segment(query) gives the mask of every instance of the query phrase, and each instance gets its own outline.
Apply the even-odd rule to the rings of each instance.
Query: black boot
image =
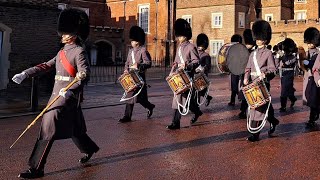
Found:
[[[148,109],[147,116],[148,119],[150,119],[153,113],[153,111],[155,107],[154,103],[153,105],[152,103],[150,109]]]
[[[254,133],[249,137],[246,139],[251,142],[255,142],[260,140],[259,137],[259,133]]]
[[[200,111],[199,113],[195,114],[193,118],[191,120],[191,124],[195,123],[198,119],[203,113]]]
[[[212,97],[208,95],[205,103],[206,108],[210,103],[210,102],[212,99]]]
[[[294,108],[292,107],[294,106],[296,101],[297,101],[297,98],[294,96],[290,97],[289,98],[291,102],[290,107],[290,108]]]
[[[172,130],[180,129],[180,124],[175,124],[173,123],[169,125],[165,128]]]
[[[130,122],[131,120],[131,118],[129,118],[125,116],[119,120],[118,121],[118,122],[123,123]]]
[[[177,110],[179,109],[175,109],[173,115],[172,123],[169,125],[165,127],[168,129],[173,130],[180,129],[180,123],[181,115],[179,111]]]
[[[259,138],[260,132],[256,132],[258,133],[251,133],[251,137],[250,135],[247,139],[247,141],[254,142],[261,140]],[[252,124],[252,128],[256,128],[260,126],[259,125],[261,124],[261,121],[253,121]]]
[[[44,172],[43,170],[39,170],[31,168],[27,170],[28,171],[23,172],[18,175],[19,178],[32,179],[39,178],[44,176]]]
[[[85,156],[80,159],[79,160],[80,163],[87,163],[85,162],[89,161],[93,154],[98,152],[99,150],[99,148],[98,148],[92,152],[85,154]]]
[[[268,134],[269,136],[273,134],[275,131],[276,127],[279,123],[279,120],[274,117],[273,117],[271,122],[270,120],[270,130],[269,128]]]
[[[281,108],[278,110],[281,112],[286,112],[286,110],[287,98],[285,97],[280,97],[281,104]]]

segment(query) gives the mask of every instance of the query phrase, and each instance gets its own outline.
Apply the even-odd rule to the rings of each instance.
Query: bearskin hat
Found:
[[[235,42],[242,43],[242,39],[241,35],[237,34],[234,34],[231,38],[231,42]]]
[[[176,20],[174,26],[175,35],[176,37],[180,36],[184,36],[188,39],[186,40],[190,40],[192,36],[192,31],[190,25],[186,20],[180,18]]]
[[[320,45],[319,44],[319,30],[317,28],[313,27],[310,27],[306,29],[304,33],[304,43],[308,43],[313,44],[316,46]]]
[[[243,33],[244,43],[247,45],[255,45],[255,41],[253,39],[252,33],[251,29],[245,29]]]
[[[255,40],[262,40],[266,41],[265,45],[269,44],[272,36],[272,32],[270,24],[267,21],[263,20],[259,20],[255,22],[254,23],[252,27],[253,36]]]
[[[282,44],[283,48],[283,51],[286,53],[293,53],[297,52],[297,47],[295,42],[290,38],[286,38],[283,42]]]
[[[65,34],[70,34],[75,35],[79,38],[81,42],[84,42],[88,37],[90,29],[88,15],[83,11],[79,9],[71,8],[70,8],[63,10],[60,14],[58,20],[58,31],[59,35]]]
[[[145,43],[145,33],[143,29],[141,27],[137,26],[133,26],[130,28],[130,32],[129,35],[130,39],[135,41],[140,42],[140,45],[144,45]]]
[[[204,48],[205,49],[207,49],[209,44],[209,40],[207,35],[203,33],[202,33],[198,35],[197,38],[196,42],[198,47],[200,47],[200,46]]]

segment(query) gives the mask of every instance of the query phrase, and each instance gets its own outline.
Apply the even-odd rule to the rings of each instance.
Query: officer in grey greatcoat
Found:
[[[201,68],[198,69],[203,70],[203,72],[208,78],[208,73],[210,72],[211,68],[211,58],[209,54],[205,51],[208,47],[209,43],[209,40],[206,34],[202,33],[197,36],[197,41],[196,39],[198,51],[200,59],[199,63]],[[205,106],[207,106],[209,105],[211,100],[212,100],[212,96],[211,96],[208,94],[206,98]],[[199,92],[199,96],[205,96],[206,93],[208,89],[206,88]]]
[[[97,152],[99,148],[86,133],[86,126],[80,105],[84,84],[89,80],[90,70],[87,55],[83,47],[81,47],[81,43],[85,41],[89,34],[89,20],[87,14],[83,11],[76,9],[66,9],[61,12],[58,21],[58,31],[62,38],[61,42],[65,44],[55,57],[48,61],[23,71],[22,73],[16,75],[11,79],[15,82],[19,84],[26,78],[33,77],[42,74],[51,70],[56,69],[55,83],[53,89],[49,102],[59,95],[62,96],[44,113],[39,135],[28,163],[30,167],[27,171],[20,174],[19,177],[24,178],[36,178],[44,176],[44,168],[47,157],[54,141],[55,140],[71,138],[80,151],[86,155],[78,161],[83,164],[88,161],[93,154]],[[64,88],[74,80],[77,72],[83,72],[86,74],[86,78],[73,85],[69,90],[65,91]]]
[[[258,78],[264,79],[268,91],[270,91],[270,82],[275,76],[276,69],[275,62],[273,55],[271,50],[267,49],[266,46],[270,42],[271,38],[271,27],[269,23],[263,20],[258,20],[253,24],[252,29],[253,35],[256,41],[257,49],[251,53],[246,67],[244,81],[244,85],[248,84],[250,77],[253,81]],[[254,109],[250,109],[250,118],[253,122],[251,127],[254,128],[259,127],[266,115],[268,104],[266,104]],[[279,124],[279,120],[274,117],[274,110],[271,103],[270,106],[269,111],[267,115],[267,119],[270,123],[270,129],[268,133],[270,135],[275,132],[275,127]],[[253,133],[247,140],[252,142],[259,141],[259,136],[260,132],[256,133]],[[261,74],[258,73],[257,68],[260,68]],[[254,59],[258,60],[255,67]]]
[[[314,27],[310,27],[305,30],[304,35],[304,42],[307,44],[308,48],[307,55],[307,59],[303,61],[304,69],[306,69],[303,84],[303,92],[305,95],[306,100],[306,104],[310,107],[309,121],[306,123],[307,127],[313,127],[316,125],[315,121],[319,119],[319,107],[320,103],[319,98],[320,96],[319,89],[317,86],[317,81],[316,76],[318,79],[318,74],[319,62],[316,61],[319,59],[319,51],[316,47],[320,45],[319,40],[320,34],[318,29]]]
[[[280,57],[280,61],[281,67],[279,70],[281,71],[280,76],[281,74],[281,94],[280,98],[281,104],[280,112],[285,112],[286,110],[287,98],[289,98],[291,102],[290,108],[291,106],[291,109],[294,105],[297,99],[294,94],[295,90],[294,85],[294,73],[297,62],[297,57],[296,55],[297,51],[297,47],[295,43],[292,39],[288,38],[287,38],[282,42],[282,46],[284,53],[284,55]]]
[[[177,19],[174,26],[175,34],[178,40],[179,44],[177,48],[175,59],[174,63],[170,72],[174,72],[180,69],[185,70],[192,79],[196,69],[199,65],[199,60],[200,58],[196,46],[189,42],[192,36],[192,31],[190,25],[186,20],[182,19]],[[172,106],[174,113],[172,123],[166,127],[171,130],[180,129],[180,124],[181,114],[177,108],[183,109],[179,107],[178,103],[184,105],[187,99],[190,90],[173,97]],[[202,114],[201,110],[197,104],[194,89],[191,93],[190,105],[190,109],[194,114],[193,119],[192,117],[191,122],[196,122],[197,120]]]
[[[130,30],[130,36],[132,48],[130,48],[128,53],[127,60],[125,64],[124,72],[126,73],[133,70],[138,72],[139,75],[143,80],[146,84],[146,79],[145,74],[147,69],[151,67],[151,57],[149,53],[143,45],[145,44],[145,32],[141,27],[137,26],[133,26]],[[153,109],[155,108],[155,105],[149,102],[147,92],[147,85],[145,84],[142,88],[141,92],[135,97],[133,97],[140,89],[134,91],[127,94],[126,98],[130,99],[126,101],[125,116],[118,121],[123,123],[132,121],[131,120],[133,109],[135,103],[140,103],[143,107],[147,109],[147,118],[150,118],[153,113]]]

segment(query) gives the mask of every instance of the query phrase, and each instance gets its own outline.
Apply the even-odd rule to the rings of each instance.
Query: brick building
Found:
[[[234,34],[242,34],[245,29],[250,27],[250,23],[260,16],[260,11],[261,4],[259,1],[241,0],[224,0],[226,1],[214,0],[210,1],[204,0],[192,1],[194,0],[177,0],[177,18],[183,18],[187,20],[191,25],[193,34],[192,41],[195,42],[197,35],[201,33],[204,33],[208,35],[210,43],[208,49],[209,53],[212,57],[216,57],[221,46],[225,43],[230,42],[231,36]]]
[[[0,89],[6,89],[12,76],[16,73],[37,63],[42,62],[51,58],[54,57],[59,47],[59,41],[56,30],[56,21],[60,11],[57,9],[58,3],[54,0],[43,1],[39,2],[35,0],[13,0],[9,1],[5,0],[0,0],[0,76]]]
[[[115,20],[115,23],[124,29],[123,40],[124,41],[122,53],[125,57],[129,47],[130,47],[129,34],[130,26],[137,25],[144,29],[146,34],[146,47],[150,53],[154,61],[153,65],[157,65],[157,62],[165,57],[165,44],[168,37],[167,33],[168,7],[168,0],[128,0],[124,1],[114,0],[110,0],[106,2],[111,12],[111,18]]]
[[[196,36],[200,33],[204,33],[208,35],[210,42],[208,50],[209,54],[215,59],[220,48],[225,43],[230,42],[230,39],[233,34],[241,34],[245,28],[249,28],[254,21],[258,19],[263,19],[269,21],[273,31],[272,39],[270,44],[274,45],[288,37],[292,38],[296,42],[298,46],[302,46],[306,48],[306,46],[303,42],[303,33],[305,29],[311,26],[320,29],[319,22],[319,15],[320,11],[319,5],[319,1],[313,0],[234,0],[227,0],[223,1],[215,0],[210,1],[204,0],[192,1],[194,0],[177,0],[177,18],[183,18],[190,22],[193,32],[192,42],[193,40],[195,43]]]

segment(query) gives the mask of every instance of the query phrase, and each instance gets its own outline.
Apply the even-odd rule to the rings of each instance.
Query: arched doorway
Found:
[[[113,49],[112,45],[105,41],[100,41],[96,43],[95,42],[96,54],[96,65],[99,66],[103,66],[112,65],[114,64],[113,57]]]

